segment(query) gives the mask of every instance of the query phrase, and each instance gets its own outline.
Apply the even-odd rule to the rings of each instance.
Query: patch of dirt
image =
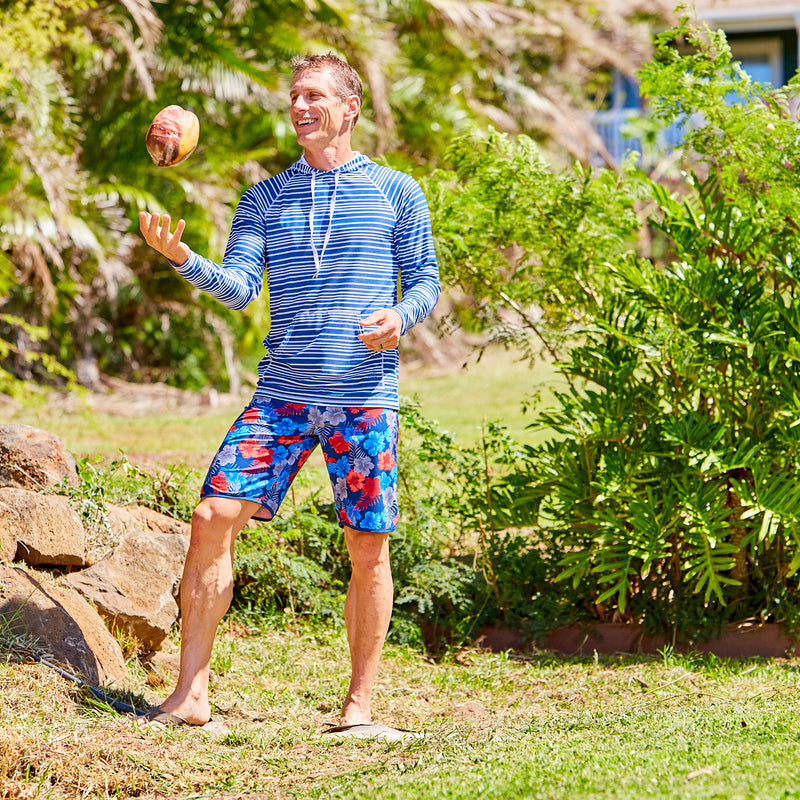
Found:
[[[79,398],[99,413],[120,416],[145,416],[165,411],[178,410],[187,414],[200,414],[230,405],[241,405],[244,397],[220,392],[212,388],[207,388],[201,392],[178,389],[162,383],[146,384],[134,383],[110,376],[103,375],[100,380],[104,391],[88,393]]]

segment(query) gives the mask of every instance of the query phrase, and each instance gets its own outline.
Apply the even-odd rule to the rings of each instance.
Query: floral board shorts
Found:
[[[398,420],[396,411],[382,408],[344,408],[290,403],[278,400],[253,400],[232,425],[210,466],[201,490],[201,496],[222,496],[259,503],[262,507],[253,519],[270,520],[276,514],[294,478],[317,445],[321,445],[330,478],[339,525],[366,532],[390,532],[396,529],[399,519],[397,496],[397,462]]]

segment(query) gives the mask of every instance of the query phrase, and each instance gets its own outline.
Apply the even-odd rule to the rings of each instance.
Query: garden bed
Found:
[[[664,636],[646,636],[639,624],[615,623],[577,624],[559,628],[536,642],[536,648],[568,655],[612,654],[623,653],[655,654],[670,645],[678,653],[696,652],[729,658],[768,657],[791,657],[800,655],[800,641],[787,635],[777,623],[758,624],[747,622],[727,625],[721,636],[709,640],[693,642],[676,641]],[[475,644],[496,652],[509,650],[518,651],[529,649],[530,643],[520,632],[505,628],[486,627],[479,632]]]

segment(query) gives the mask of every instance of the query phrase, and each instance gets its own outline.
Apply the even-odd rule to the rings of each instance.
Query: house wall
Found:
[[[724,31],[734,60],[741,62],[743,69],[757,81],[779,86],[785,85],[797,72],[800,65],[800,1],[790,4],[773,0],[763,0],[757,6],[750,0],[696,0],[696,18],[713,29]],[[595,113],[593,123],[613,158],[620,160],[627,150],[643,150],[640,142],[625,135],[626,127],[636,115],[637,98],[631,94],[635,88],[628,79],[624,84],[625,92],[614,93],[610,108]],[[666,131],[660,146],[667,151],[678,145],[682,137],[680,127],[676,125],[674,130]],[[626,97],[626,102],[620,102],[621,97]],[[622,80],[615,80],[615,86]]]

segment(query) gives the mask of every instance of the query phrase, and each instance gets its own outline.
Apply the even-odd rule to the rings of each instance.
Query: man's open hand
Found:
[[[378,352],[395,348],[398,346],[399,341],[402,330],[402,318],[398,312],[390,308],[383,308],[373,312],[358,323],[363,326],[376,326],[374,329],[358,335],[359,339],[369,348]]]
[[[185,221],[181,218],[177,224],[174,233],[170,233],[171,220],[169,215],[160,216],[146,211],[139,211],[140,229],[145,240],[148,244],[175,264],[180,265],[188,260],[190,253],[189,247],[180,240],[185,228]]]

